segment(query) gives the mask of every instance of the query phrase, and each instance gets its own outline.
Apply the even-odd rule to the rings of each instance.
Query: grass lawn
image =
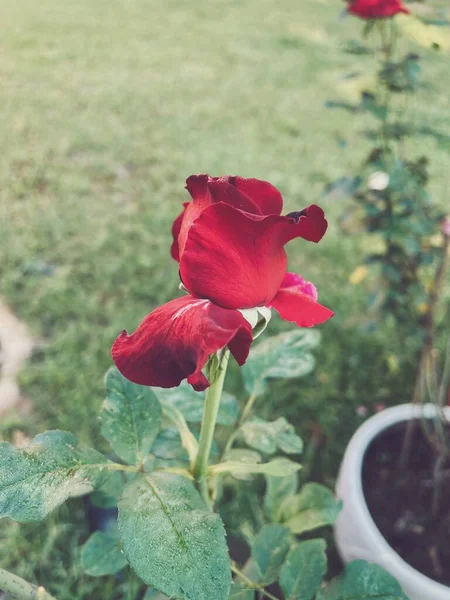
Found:
[[[332,484],[344,445],[358,423],[356,406],[407,402],[411,386],[411,370],[397,371],[395,365],[401,347],[389,323],[369,331],[360,327],[365,320],[367,289],[350,285],[348,279],[370,240],[359,234],[342,234],[337,221],[344,208],[343,201],[323,196],[323,186],[359,166],[371,143],[360,134],[369,126],[368,117],[324,108],[325,101],[341,99],[341,76],[370,64],[370,59],[343,53],[343,43],[358,36],[362,25],[355,19],[337,20],[343,3],[333,0],[212,0],[208,2],[173,0],[87,0],[62,4],[54,0],[16,0],[3,7],[0,27],[0,292],[41,341],[22,377],[23,391],[33,400],[33,416],[19,425],[29,434],[52,428],[71,429],[83,443],[100,444],[97,415],[103,396],[103,374],[111,363],[109,348],[121,329],[133,330],[145,314],[177,293],[177,265],[169,258],[170,226],[187,195],[182,186],[190,173],[236,174],[270,180],[283,192],[287,213],[316,201],[329,214],[330,230],[319,246],[296,240],[289,247],[290,267],[318,285],[321,301],[335,310],[335,318],[321,328],[323,339],[314,373],[303,380],[275,385],[260,411],[294,420],[308,442],[312,424],[320,424],[326,438],[311,458],[311,476]],[[136,598],[138,586],[94,580],[80,574],[77,546],[88,536],[80,502],[62,508],[48,523],[22,527],[3,523],[0,532],[0,565],[49,586],[59,599]],[[425,85],[411,101],[415,119],[450,135],[448,100],[449,56],[417,48],[423,57]],[[426,153],[431,159],[431,194],[447,203],[449,153],[432,136],[408,141],[411,154]],[[17,422],[10,418],[0,426],[5,437]],[[271,322],[274,333],[283,325]]]

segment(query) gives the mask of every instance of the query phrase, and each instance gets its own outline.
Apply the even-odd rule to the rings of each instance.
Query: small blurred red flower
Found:
[[[404,6],[401,0],[352,0],[348,7],[348,12],[363,19],[374,19],[391,18],[399,13],[409,14],[409,10]]]
[[[268,182],[237,177],[213,177],[198,175],[187,178],[186,186],[192,198],[174,222],[172,229],[174,239],[171,250],[172,257],[180,263],[180,278],[189,295],[174,300],[158,308],[147,316],[133,334],[121,333],[113,344],[112,355],[117,367],[125,377],[138,384],[173,388],[186,378],[197,391],[210,386],[202,371],[210,355],[227,346],[240,365],[246,361],[252,340],[252,328],[239,310],[264,306],[276,308],[281,317],[302,327],[311,327],[327,320],[333,315],[332,311],[318,303],[316,287],[295,273],[287,273],[287,257],[283,245],[297,237],[317,243],[328,229],[323,210],[314,204],[301,211],[281,216],[283,201],[280,192]]]
[[[442,220],[441,227],[442,232],[446,237],[450,237],[450,217],[446,217]]]

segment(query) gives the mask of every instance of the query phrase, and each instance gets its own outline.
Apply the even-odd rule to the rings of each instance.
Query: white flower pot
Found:
[[[450,600],[450,588],[430,579],[405,562],[389,545],[376,526],[369,512],[363,493],[361,473],[364,455],[371,442],[384,430],[397,423],[422,416],[429,418],[436,415],[436,408],[430,404],[423,407],[406,404],[384,410],[369,419],[356,431],[346,450],[337,482],[337,495],[343,502],[343,508],[335,526],[335,537],[339,553],[345,562],[361,559],[376,563],[384,568],[396,578],[410,600]],[[446,415],[450,420],[450,407],[446,407]]]

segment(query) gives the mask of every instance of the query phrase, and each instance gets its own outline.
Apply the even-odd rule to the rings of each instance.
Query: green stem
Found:
[[[270,600],[279,600],[279,599],[250,579],[233,564],[232,565],[232,572],[248,586],[266,597]]]
[[[203,416],[202,420],[198,451],[193,470],[193,474],[200,492],[207,504],[210,505],[210,500],[208,484],[208,470],[209,458],[212,445],[215,428],[226,372],[229,358],[229,350],[227,349],[223,355],[218,367],[217,371],[213,372],[210,368],[211,384],[207,391],[205,399]]]
[[[36,586],[17,576],[5,570],[0,569],[0,589],[10,594],[19,600],[57,600],[52,596],[41,586]]]

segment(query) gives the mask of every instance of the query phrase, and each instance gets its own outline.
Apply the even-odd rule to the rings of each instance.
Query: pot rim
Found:
[[[347,447],[341,467],[341,473],[346,472],[345,484],[340,476],[338,480],[337,491],[338,497],[351,498],[352,509],[355,519],[365,524],[365,537],[370,540],[371,547],[380,555],[390,554],[391,572],[401,573],[403,580],[407,579],[411,582],[420,579],[422,586],[425,579],[428,586],[440,593],[449,591],[450,587],[442,584],[422,573],[407,563],[388,543],[379,530],[367,506],[363,491],[362,480],[362,470],[364,457],[368,447],[379,434],[391,426],[401,422],[423,417],[432,418],[438,414],[438,408],[432,404],[417,405],[411,404],[404,404],[388,408],[373,416],[360,426],[351,439]],[[450,405],[444,408],[444,415],[450,420]],[[341,488],[345,485],[345,494],[340,494]]]

